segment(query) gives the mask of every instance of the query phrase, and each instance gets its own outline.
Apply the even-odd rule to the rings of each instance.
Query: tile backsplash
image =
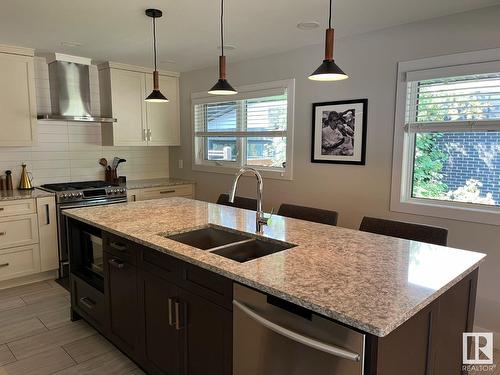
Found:
[[[0,174],[9,169],[13,172],[14,184],[18,183],[22,162],[26,163],[34,178],[33,183],[37,186],[45,183],[104,179],[104,171],[97,161],[102,157],[107,158],[110,163],[115,156],[127,159],[126,163],[119,165],[118,174],[127,176],[129,180],[135,179],[169,177],[169,152],[168,147],[124,147],[102,146],[101,141],[101,123],[89,123],[58,121],[38,121],[38,141],[36,145],[31,147],[0,147]],[[51,109],[48,67],[45,58],[35,57],[35,78],[38,113],[49,113]],[[90,73],[90,83],[92,114],[100,114],[99,101],[98,74],[96,66],[91,66]]]

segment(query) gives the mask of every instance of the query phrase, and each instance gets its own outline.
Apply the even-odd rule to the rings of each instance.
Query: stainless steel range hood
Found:
[[[90,59],[56,53],[48,59],[49,67],[49,73],[50,93],[52,113],[48,114],[38,114],[37,118],[41,120],[90,122],[104,122],[108,123],[116,122],[115,118],[103,117],[92,114],[90,95],[90,82],[89,67],[91,63]]]

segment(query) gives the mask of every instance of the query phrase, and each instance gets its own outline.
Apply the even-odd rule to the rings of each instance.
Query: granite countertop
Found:
[[[0,202],[5,201],[25,199],[30,199],[54,196],[54,193],[48,192],[40,189],[28,190],[20,190],[14,189],[16,190],[8,191],[4,190],[0,192]]]
[[[194,181],[172,178],[156,178],[158,179],[153,179],[131,180],[126,182],[126,186],[128,190],[139,189],[158,187],[162,187],[179,185],[190,184],[194,184]]]
[[[274,215],[263,236],[296,244],[296,247],[244,263],[240,263],[166,238],[159,234],[180,232],[193,228],[205,226],[209,223],[247,232],[255,232],[255,212],[184,198],[168,198],[158,200],[65,210],[66,215],[225,276],[241,283],[284,299],[318,313],[377,336],[384,337],[478,267],[485,254],[400,239],[288,218]]]

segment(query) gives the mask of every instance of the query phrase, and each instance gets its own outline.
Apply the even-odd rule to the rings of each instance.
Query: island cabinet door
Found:
[[[138,304],[137,281],[137,268],[130,263],[114,255],[104,252],[105,295],[109,316],[109,337],[114,344],[131,357],[136,357],[138,338]]]
[[[185,341],[184,364],[184,374],[191,375],[228,375],[232,374],[232,312],[212,303],[201,297],[190,293],[181,289],[179,297],[181,303],[179,307],[180,311],[179,329],[184,333]]]
[[[140,346],[141,350],[140,357],[140,362],[149,374],[157,375],[176,375],[181,374],[181,352],[183,349],[183,331],[176,329],[175,321],[175,306],[179,303],[177,298],[178,294],[178,288],[174,285],[164,279],[150,273],[141,270],[139,273],[139,280],[140,326]]]

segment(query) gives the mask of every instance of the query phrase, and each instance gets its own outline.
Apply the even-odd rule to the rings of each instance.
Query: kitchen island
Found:
[[[163,294],[159,289],[145,287],[148,277],[136,276],[135,269],[126,277],[121,276],[114,281],[107,280],[116,270],[127,269],[123,264],[140,265],[146,260],[151,274],[158,274],[160,268],[174,276],[159,275],[177,285],[187,280],[200,290],[205,282],[211,284],[209,294],[202,297],[216,302],[225,318],[219,321],[225,345],[229,345],[221,355],[223,373],[231,373],[229,318],[232,310],[230,284],[238,283],[304,309],[366,335],[363,354],[364,374],[420,374],[422,369],[433,369],[435,374],[459,374],[461,366],[461,332],[472,329],[478,266],[484,258],[483,254],[383,236],[277,216],[273,216],[262,237],[295,245],[289,249],[242,263],[174,241],[166,236],[212,225],[231,230],[251,233],[255,231],[255,212],[183,198],[165,199],[65,211],[73,226],[73,246],[78,246],[78,225],[102,232],[105,251],[109,247],[109,256],[104,256],[104,280],[103,296],[106,301],[102,314],[108,317],[98,329],[106,335],[110,327],[127,325],[125,317],[107,313],[113,303],[111,288],[127,282],[129,301],[137,288],[137,312],[129,309],[133,316],[127,318],[147,327],[150,323],[144,313],[144,301],[153,294],[158,298]],[[150,372],[155,373],[147,364],[143,350],[117,345]],[[187,357],[172,355],[173,368],[182,369]],[[78,299],[73,298],[74,316],[88,318],[78,306]],[[179,309],[178,300],[165,297],[165,303]],[[165,322],[183,329],[166,313]],[[144,333],[130,334],[143,338],[136,346],[144,345]],[[118,299],[115,306],[126,308],[126,302]],[[207,307],[191,299],[191,306]],[[183,337],[179,345],[186,345]],[[151,368],[162,368],[157,364]]]

